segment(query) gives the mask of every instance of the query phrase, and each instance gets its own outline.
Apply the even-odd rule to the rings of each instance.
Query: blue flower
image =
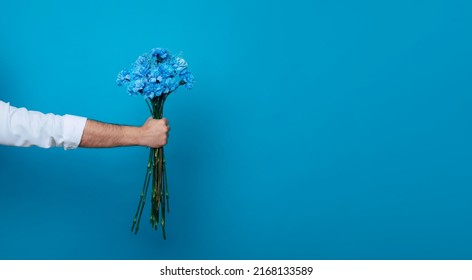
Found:
[[[121,71],[120,71],[117,77],[117,78],[116,82],[118,86],[122,86],[128,84],[130,81],[130,75],[128,70],[123,70]]]
[[[165,88],[164,93],[168,93],[173,91],[176,90],[179,85],[179,81],[177,79],[173,78],[168,78],[161,84],[163,84]]]
[[[156,67],[156,68],[151,69],[148,77],[151,82],[156,82],[158,83],[162,81],[163,79],[162,74],[161,76],[161,71],[159,71],[160,69]]]
[[[164,88],[162,85],[155,83],[150,83],[146,85],[143,90],[143,94],[142,95],[146,98],[152,99],[152,98],[156,96],[160,96],[163,92]]]
[[[131,95],[137,95],[138,93],[139,92],[135,91],[135,87],[131,84],[129,84],[127,90],[130,96]]]
[[[142,93],[143,90],[146,84],[144,79],[138,79],[131,83],[130,84],[128,87],[128,91],[130,94],[131,95],[136,95]]]
[[[154,58],[156,58],[157,62],[161,62],[162,61],[166,58],[167,58],[170,53],[166,50],[162,48],[155,48],[151,50],[151,56]]]
[[[173,62],[173,63],[172,67],[176,70],[175,71],[179,73],[187,69],[188,66],[186,61],[182,58],[178,57],[176,57]]]
[[[187,69],[184,69],[178,74],[182,77],[190,71],[186,68]]]
[[[142,95],[143,97],[151,99],[162,94],[169,94],[177,89],[179,86],[184,85],[188,89],[192,88],[194,81],[194,77],[188,69],[187,63],[183,58],[176,56],[172,56],[169,51],[161,48],[156,48],[147,53],[138,57],[129,70],[127,69],[123,70],[119,73],[116,81],[119,86],[128,85],[127,89],[130,95]]]
[[[142,78],[147,76],[149,69],[140,65],[133,69],[133,75],[135,79],[137,79]]]
[[[151,66],[149,57],[145,54],[138,57],[138,58],[133,65],[132,70],[132,74],[134,79],[139,79],[147,76],[150,70]]]
[[[144,54],[140,56],[139,56],[135,62],[135,65],[143,65],[148,64],[149,59],[147,55],[148,54]]]
[[[162,84],[164,88],[163,92],[167,94],[168,93],[170,92],[171,82],[172,79],[170,78],[168,78],[161,83]]]
[[[158,68],[158,71],[163,78],[166,78],[171,76],[175,74],[174,68],[170,65],[166,63],[161,63]]]
[[[192,73],[190,72],[186,72],[186,74],[182,76],[182,81],[186,82],[185,83],[185,88],[187,89],[191,89],[193,87],[194,81],[194,77]]]

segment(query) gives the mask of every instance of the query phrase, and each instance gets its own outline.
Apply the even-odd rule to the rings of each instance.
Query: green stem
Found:
[[[164,155],[163,156],[163,173],[164,181],[165,193],[167,208],[167,213],[169,213],[170,212],[169,207],[169,196],[168,187],[166,171],[166,163]]]
[[[149,183],[150,172],[149,172],[151,167],[150,164],[152,159],[151,154],[148,160],[148,164],[146,170],[146,174],[144,183],[142,191],[140,196],[140,200],[138,204],[138,208],[137,209],[133,220],[133,224],[131,230],[132,232],[136,225],[136,230],[135,232],[136,234],[139,228],[139,224],[141,217],[141,215],[138,216],[140,209],[144,208],[145,200],[146,199],[147,187]]]
[[[158,155],[159,153],[159,149],[155,149],[154,158],[155,156],[155,166],[153,170],[153,192],[154,196],[152,202],[153,208],[152,206],[153,211],[150,215],[154,215],[154,219],[155,225],[154,223],[154,227],[156,230],[159,222],[159,205],[158,201],[160,194],[159,195],[158,182],[158,178],[159,159]]]
[[[150,153],[150,158],[148,162],[148,172],[145,181],[145,185],[143,201],[141,207],[136,228],[135,235],[138,232],[141,219],[145,204],[147,196],[149,185],[150,180],[151,176],[151,171],[152,165],[149,164],[153,164],[152,161],[152,153]]]
[[[166,239],[165,224],[165,211],[167,205],[167,212],[169,212],[169,198],[167,180],[164,153],[164,147],[158,148],[151,148],[145,180],[139,204],[133,222],[132,231],[138,232],[139,226],[147,195],[149,184],[152,185],[151,209],[150,222],[153,228],[157,229],[159,222],[161,225],[164,239]],[[153,118],[156,119],[160,119],[163,117],[164,103],[168,95],[167,93],[154,98],[151,100],[146,100],[147,105]]]

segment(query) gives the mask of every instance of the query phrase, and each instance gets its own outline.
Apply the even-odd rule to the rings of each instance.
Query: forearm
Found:
[[[92,120],[87,120],[83,133],[81,141],[79,147],[96,148],[102,148],[124,146],[132,146],[141,145],[140,141],[141,127],[125,126],[104,123]]]

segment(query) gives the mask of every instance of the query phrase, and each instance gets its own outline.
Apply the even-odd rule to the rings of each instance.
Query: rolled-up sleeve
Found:
[[[53,114],[46,114],[35,111],[30,111],[24,108],[17,108],[7,103],[0,101],[0,145],[5,145],[23,147],[36,146],[44,148],[57,147],[62,147],[65,149],[74,149],[78,147],[80,143],[85,125],[87,119],[83,117],[68,115],[61,116]]]

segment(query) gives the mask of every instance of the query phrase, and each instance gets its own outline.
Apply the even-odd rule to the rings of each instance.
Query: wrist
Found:
[[[128,135],[127,137],[129,142],[128,145],[131,146],[144,146],[141,135],[143,134],[143,128],[141,127],[129,127],[128,131]]]

